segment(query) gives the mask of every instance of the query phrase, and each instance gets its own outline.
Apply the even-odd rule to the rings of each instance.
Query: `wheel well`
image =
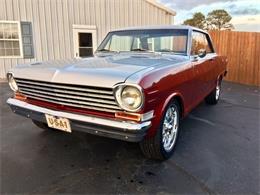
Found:
[[[179,96],[177,95],[173,97],[173,100],[176,100],[178,103],[180,107],[180,116],[182,116],[183,118],[184,112],[184,104],[182,98]]]

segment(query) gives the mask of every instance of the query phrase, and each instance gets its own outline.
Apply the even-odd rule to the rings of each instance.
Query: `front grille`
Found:
[[[122,110],[117,104],[114,97],[112,88],[105,88],[84,86],[65,84],[47,82],[31,80],[21,79],[16,79],[17,84],[19,88],[19,92],[20,92],[30,98],[44,101],[58,104],[63,105],[92,110],[103,111],[108,112],[112,112],[114,113]]]

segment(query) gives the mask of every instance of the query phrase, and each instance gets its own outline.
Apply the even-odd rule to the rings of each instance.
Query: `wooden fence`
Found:
[[[211,31],[210,34],[213,40],[216,51],[220,54],[228,57],[228,74],[225,80],[249,85],[260,86],[260,33],[254,32],[246,32],[224,31]]]

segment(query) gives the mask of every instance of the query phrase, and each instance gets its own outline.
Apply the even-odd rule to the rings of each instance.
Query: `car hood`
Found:
[[[90,58],[81,59],[59,60],[35,63],[23,65],[19,65],[10,71],[14,74],[14,78],[19,78],[51,82],[60,83],[68,83],[72,84],[93,86],[102,87],[112,87],[118,83],[124,82],[127,78],[140,71],[145,72],[155,68],[155,67],[164,65],[175,64],[179,62],[184,60],[184,58],[176,56],[174,57],[165,56],[157,54],[150,54],[142,55],[138,54],[132,55],[117,54],[108,56],[107,55],[101,56],[97,56]]]

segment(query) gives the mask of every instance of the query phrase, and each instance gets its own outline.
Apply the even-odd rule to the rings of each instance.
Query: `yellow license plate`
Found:
[[[57,117],[45,114],[46,119],[48,126],[48,127],[56,129],[67,132],[71,133],[71,129],[69,120],[65,118],[63,118]]]

